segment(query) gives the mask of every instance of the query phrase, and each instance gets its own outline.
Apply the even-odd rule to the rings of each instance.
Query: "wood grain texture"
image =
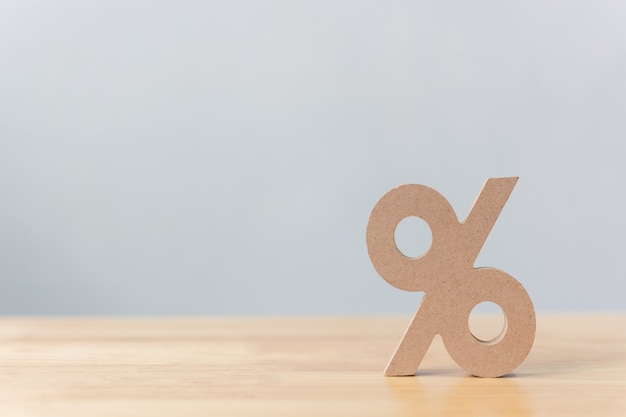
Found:
[[[155,319],[31,318],[0,318],[0,416],[11,416],[308,416],[332,415],[351,416],[418,416],[422,415],[477,416],[622,416],[626,415],[626,314],[602,315],[538,315],[535,345],[526,361],[510,376],[494,379],[470,377],[451,360],[439,339],[431,346],[416,377],[387,378],[382,375],[384,365],[410,318],[171,318]],[[482,327],[493,326],[494,318],[486,317],[479,322]]]

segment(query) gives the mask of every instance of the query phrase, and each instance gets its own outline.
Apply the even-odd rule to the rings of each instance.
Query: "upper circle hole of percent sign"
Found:
[[[415,316],[385,370],[387,376],[414,375],[434,336],[440,334],[449,353],[462,368],[476,376],[497,377],[511,372],[526,358],[533,344],[536,326],[534,309],[529,296],[520,283],[505,272],[492,268],[474,268],[474,262],[517,181],[517,177],[487,179],[465,221],[460,223],[449,202],[435,190],[424,185],[410,184],[397,187],[386,193],[375,205],[368,221],[366,237],[369,256],[376,271],[391,285],[406,291],[424,291],[425,295]],[[432,233],[431,247],[424,255],[416,258],[403,255],[395,244],[395,232],[399,222],[410,216],[419,217],[427,223]],[[491,341],[478,340],[471,332],[467,321],[474,306],[486,301],[499,305],[505,316],[505,326],[500,335]]]
[[[409,216],[400,221],[397,226],[394,233],[394,242],[399,251],[405,256],[415,258],[422,256],[429,250],[432,240],[432,235],[428,224],[420,218],[415,216]]]

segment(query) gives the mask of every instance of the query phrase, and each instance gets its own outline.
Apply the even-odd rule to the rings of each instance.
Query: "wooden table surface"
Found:
[[[535,345],[527,360],[510,376],[494,379],[484,379],[468,376],[449,358],[440,339],[436,339],[426,356],[417,377],[383,377],[382,371],[411,317],[305,318],[0,318],[0,416],[79,416],[83,417],[106,416],[395,416],[447,415],[460,416],[626,416],[626,314],[598,314],[594,315],[538,315]],[[479,324],[486,328],[494,326],[493,318],[485,316]]]

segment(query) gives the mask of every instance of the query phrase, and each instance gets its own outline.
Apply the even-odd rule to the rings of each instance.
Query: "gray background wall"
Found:
[[[463,219],[486,177],[517,175],[521,178],[476,263],[506,270],[524,284],[539,310],[624,310],[626,289],[626,167],[626,7],[623,2],[569,1],[481,2],[340,0],[328,2],[258,0],[201,1],[0,1],[0,314],[314,314],[411,313],[421,295],[399,291],[378,278],[367,257],[364,238],[367,216],[378,198],[389,189],[403,183],[424,183],[441,191]],[[404,235],[417,244],[421,235]]]

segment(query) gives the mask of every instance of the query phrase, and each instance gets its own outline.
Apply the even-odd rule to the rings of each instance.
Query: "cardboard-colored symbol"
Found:
[[[366,238],[369,256],[376,271],[390,284],[402,290],[426,292],[413,319],[385,370],[385,376],[398,376],[415,375],[422,359],[436,334],[440,334],[448,353],[461,367],[475,376],[486,377],[498,377],[511,372],[526,358],[533,344],[535,333],[535,313],[530,297],[518,281],[503,271],[491,268],[474,268],[474,262],[517,181],[517,177],[487,179],[465,221],[460,223],[449,202],[434,189],[418,184],[402,185],[391,190],[380,199],[372,210],[367,227]],[[431,228],[432,240],[430,249],[421,257],[411,258],[402,254],[394,242],[395,229],[400,221],[409,216],[416,216],[424,220]],[[468,322],[470,313],[475,306],[485,300],[499,305],[505,316],[505,325],[500,335],[489,341],[481,341],[471,333]]]

